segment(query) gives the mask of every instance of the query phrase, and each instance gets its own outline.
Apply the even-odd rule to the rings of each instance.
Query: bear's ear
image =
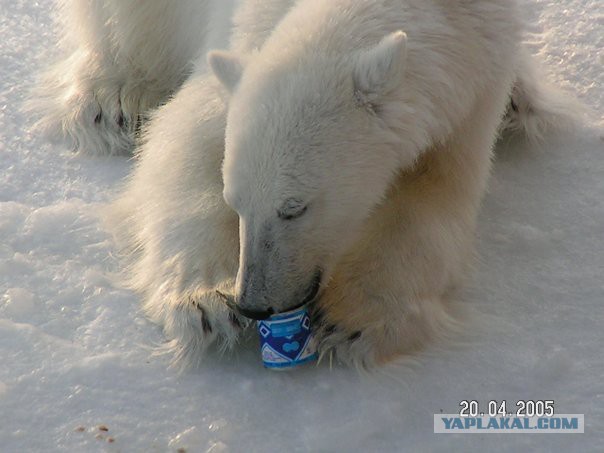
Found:
[[[244,70],[245,65],[243,59],[231,53],[223,51],[211,51],[207,57],[208,64],[217,78],[225,87],[231,94],[238,85]]]
[[[377,97],[398,86],[403,75],[407,52],[407,35],[402,31],[396,31],[386,36],[374,47],[363,51],[358,55],[355,62],[354,75],[355,88],[358,94],[369,102]]]

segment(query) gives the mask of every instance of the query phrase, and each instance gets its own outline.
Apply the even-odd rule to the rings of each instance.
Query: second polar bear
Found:
[[[417,349],[447,326],[446,295],[471,264],[475,221],[489,174],[493,144],[524,57],[520,48],[521,28],[516,3],[509,0],[454,1],[442,0],[244,0],[235,16],[230,51],[210,53],[211,75],[201,62],[182,86],[179,77],[153,103],[174,91],[174,97],[152,116],[135,170],[118,201],[110,207],[115,229],[130,252],[129,285],[144,295],[147,314],[164,327],[177,361],[191,363],[212,343],[230,348],[250,318],[260,318],[311,300],[321,351],[334,351],[341,360],[364,368],[384,363]],[[556,119],[557,109],[527,102],[532,114]],[[87,135],[96,136],[88,124],[69,118],[63,122],[65,130],[82,123]],[[538,90],[524,95],[539,99]],[[103,130],[111,138],[114,125]],[[181,32],[183,39],[198,39]],[[113,103],[116,112],[125,106]],[[197,4],[188,0],[182,8]],[[181,8],[173,2],[168,10]]]

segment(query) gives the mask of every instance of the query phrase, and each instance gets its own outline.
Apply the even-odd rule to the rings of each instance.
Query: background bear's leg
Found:
[[[323,351],[334,350],[341,359],[361,367],[371,367],[420,348],[425,342],[445,331],[452,321],[443,302],[448,292],[458,284],[473,263],[473,241],[477,214],[489,174],[493,142],[506,103],[510,85],[506,80],[483,96],[460,128],[452,135],[447,143],[424,152],[415,166],[401,173],[392,185],[384,203],[375,210],[367,223],[362,239],[338,264],[324,293],[318,302],[315,314],[319,323],[318,335]]]
[[[209,0],[154,0],[148,3],[135,0],[61,0],[59,4],[62,46],[69,56],[60,61],[47,72],[33,93],[29,106],[32,114],[39,119],[37,125],[41,131],[56,139],[70,141],[76,150],[94,154],[121,154],[131,152],[137,131],[149,110],[158,106],[181,85],[191,70],[191,62],[201,51],[207,25],[204,21]]]
[[[245,323],[231,312],[216,291],[231,295],[238,268],[239,250],[238,215],[223,202],[221,166],[223,158],[226,109],[222,88],[213,76],[197,75],[186,83],[172,101],[160,108],[151,120],[136,168],[120,198],[109,209],[109,220],[132,264],[128,271],[127,284],[144,296],[144,310],[152,320],[162,326],[169,340],[168,349],[175,353],[174,360],[181,365],[193,364],[201,359],[206,348],[214,343],[226,349],[234,344]]]
[[[504,120],[501,126],[502,133],[510,132],[522,134],[532,141],[537,142],[542,140],[549,134],[572,129],[587,111],[580,103],[562,90],[549,83],[537,57],[530,55],[528,49],[522,48],[518,54],[517,61],[516,78]]]

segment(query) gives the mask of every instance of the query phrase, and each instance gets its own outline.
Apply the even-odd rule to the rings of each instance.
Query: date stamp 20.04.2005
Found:
[[[434,433],[441,433],[542,433],[584,433],[584,414],[555,414],[555,400],[521,400],[511,403],[506,400],[491,400],[482,404],[477,400],[462,400],[459,405],[459,410],[457,414],[434,414]]]

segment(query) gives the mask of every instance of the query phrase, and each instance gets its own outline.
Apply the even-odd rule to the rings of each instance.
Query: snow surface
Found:
[[[223,358],[209,357],[204,368],[179,375],[168,367],[168,358],[151,356],[151,347],[162,342],[161,331],[141,317],[136,295],[113,286],[108,276],[118,270],[110,238],[100,225],[96,213],[131,167],[127,159],[82,157],[31,134],[20,106],[37,71],[55,52],[50,0],[0,0],[0,311],[0,452],[50,451],[213,451],[492,451],[604,451],[604,120],[604,8],[602,0],[525,0],[531,49],[544,57],[554,80],[568,88],[594,109],[594,118],[582,131],[549,141],[539,151],[519,142],[501,143],[490,192],[481,218],[480,241],[482,260],[472,287],[463,292],[463,308],[474,315],[464,342],[430,349],[416,359],[367,379],[348,369],[324,365],[283,374],[263,370],[255,343],[251,338],[237,354]],[[585,413],[586,435],[433,435],[433,413],[455,413],[462,399],[491,400],[554,399],[557,413]],[[97,430],[102,423],[109,432]]]

